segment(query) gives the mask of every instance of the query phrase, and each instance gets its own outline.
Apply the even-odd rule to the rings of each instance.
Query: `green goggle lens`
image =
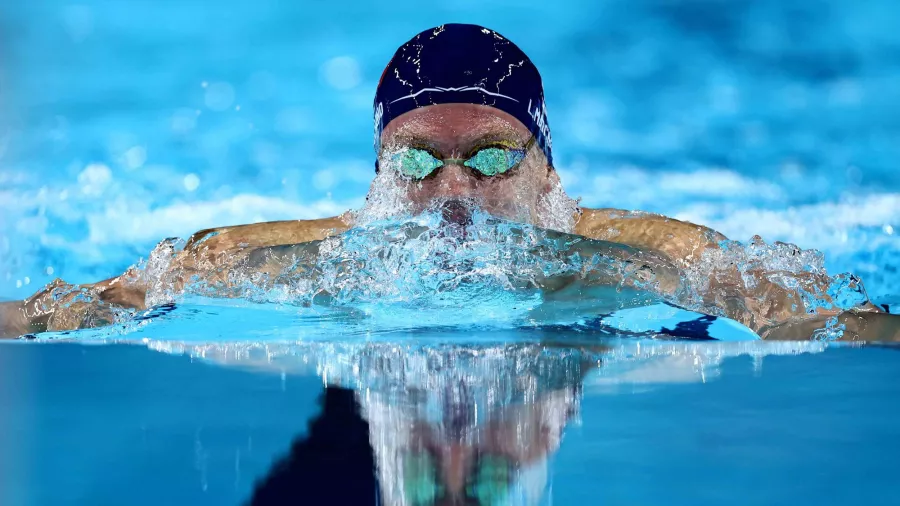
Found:
[[[505,173],[514,167],[523,160],[525,154],[524,150],[514,149],[506,149],[493,147],[480,150],[472,157],[464,162],[464,165],[474,169],[486,176],[492,176]]]
[[[509,484],[511,480],[511,466],[509,461],[503,457],[485,456],[480,459],[474,478],[467,488],[467,495],[471,498],[477,499],[478,504],[485,506],[497,505],[504,501],[509,492]]]
[[[431,455],[425,453],[416,455],[410,455],[404,463],[403,484],[404,495],[408,503],[413,506],[430,506],[445,493],[442,485],[438,483],[435,463]]]
[[[462,162],[464,166],[471,168],[486,176],[493,176],[505,173],[518,165],[525,157],[526,149],[510,149],[494,147],[480,149],[474,156],[465,160],[450,160],[457,163]],[[392,163],[404,177],[420,180],[426,177],[444,165],[444,161],[437,158],[426,150],[414,148],[408,148],[390,156]]]
[[[421,179],[427,176],[445,164],[426,151],[421,149],[409,148],[392,155],[392,160],[399,171],[404,176],[416,179]]]
[[[476,500],[480,506],[496,506],[504,503],[509,495],[509,489],[513,476],[513,465],[507,457],[486,455],[479,459],[473,474],[468,477],[465,493],[468,498]],[[444,497],[446,490],[439,480],[437,465],[433,456],[427,453],[408,454],[403,466],[403,492],[406,502],[412,506],[429,506]]]

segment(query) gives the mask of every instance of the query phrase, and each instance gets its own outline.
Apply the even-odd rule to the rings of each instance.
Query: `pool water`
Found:
[[[611,372],[595,367],[580,380],[583,397],[575,415],[567,422],[559,449],[550,457],[546,504],[590,503],[690,504],[895,504],[899,489],[893,463],[898,447],[895,421],[900,414],[900,381],[895,347],[846,348],[822,345],[784,349],[784,344],[758,343],[739,351],[736,343],[724,343],[718,349],[694,350],[679,358],[672,349],[626,364],[611,359]],[[328,460],[340,443],[290,455],[292,446],[309,438],[311,421],[322,416],[323,377],[303,359],[330,354],[323,349],[278,350],[278,366],[268,370],[243,364],[240,358],[204,360],[189,352],[161,353],[142,346],[8,343],[0,347],[0,362],[11,380],[3,383],[3,504],[246,504],[264,483],[277,483],[278,462],[289,458],[294,472],[279,490],[279,501],[258,499],[257,504],[376,504],[371,477],[357,471],[372,461],[372,456]],[[566,381],[552,378],[554,368],[566,363],[564,349],[535,360],[544,373],[534,375],[536,389],[564,387]],[[359,428],[332,415],[345,438],[359,437]],[[366,381],[347,374],[331,384],[360,388]],[[398,352],[413,357],[427,352],[410,346]],[[352,402],[352,398],[330,389],[338,404]],[[484,370],[478,379],[487,385],[497,374]],[[362,497],[365,502],[341,502]]]
[[[396,2],[392,4],[181,1],[48,0],[0,4],[0,300],[24,298],[58,276],[74,284],[108,278],[145,259],[158,241],[217,225],[330,216],[361,205],[372,178],[371,103],[378,76],[395,48],[418,31],[446,22],[475,22],[494,28],[521,46],[543,73],[556,165],[566,189],[586,206],[647,210],[701,223],[746,243],[755,234],[822,252],[829,274],[856,273],[875,304],[900,306],[900,141],[900,42],[898,10],[891,1],[568,0],[561,2]],[[300,289],[251,291],[227,301],[193,293],[170,300],[164,292],[149,312],[124,315],[109,327],[0,343],[0,504],[412,504],[411,497],[441,492],[428,473],[467,462],[469,493],[500,494],[495,504],[896,504],[899,490],[893,467],[900,405],[900,365],[896,347],[760,342],[739,325],[721,318],[713,322],[638,292],[599,293],[590,308],[573,301],[548,305],[533,293],[484,282],[434,296],[416,275],[429,265],[414,261],[401,277],[360,301],[350,289],[342,307],[298,307]],[[424,288],[426,305],[408,303]]]
[[[394,2],[390,9],[364,3],[289,5],[273,0],[175,3],[47,0],[40,2],[3,2],[0,18],[0,297],[24,297],[57,276],[77,284],[118,275],[167,237],[185,237],[202,228],[255,221],[320,217],[359,207],[373,177],[371,105],[378,76],[397,46],[422,29],[450,21],[480,22],[518,43],[542,71],[556,164],[565,187],[586,206],[639,209],[697,221],[742,242],[758,235],[823,251],[830,273],[853,272],[861,276],[871,297],[879,303],[896,301],[900,243],[900,173],[895,169],[900,153],[900,110],[898,12],[890,0],[873,0],[860,5],[839,1],[567,0],[557,4],[506,2]]]

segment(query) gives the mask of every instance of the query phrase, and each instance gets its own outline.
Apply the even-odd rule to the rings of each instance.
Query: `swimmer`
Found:
[[[682,273],[701,268],[702,256],[719,248],[725,236],[705,227],[649,213],[579,207],[576,201],[565,195],[553,163],[552,142],[540,74],[528,57],[514,44],[496,32],[476,25],[448,24],[421,32],[399,48],[382,73],[374,99],[375,177],[362,211],[317,220],[285,221],[223,227],[196,232],[175,255],[168,272],[177,272],[175,286],[184,286],[192,276],[227,277],[230,268],[253,252],[288,245],[309,245],[344,232],[387,206],[413,213],[438,205],[448,222],[467,223],[471,201],[493,216],[585,238],[584,247],[609,241],[659,259],[654,268]],[[710,286],[702,301],[710,312],[741,322],[765,339],[806,339],[827,326],[843,326],[842,340],[900,341],[900,319],[865,301],[846,311],[804,303],[803,293],[824,293],[830,279],[823,275],[808,274],[797,277],[794,289],[771,281],[760,271],[753,283],[743,283],[739,271],[710,272]],[[132,269],[123,275],[93,284],[72,287],[58,279],[25,301],[0,304],[0,338],[51,330],[60,331],[111,323],[111,307],[145,309],[148,282]],[[173,247],[165,240],[157,249]]]

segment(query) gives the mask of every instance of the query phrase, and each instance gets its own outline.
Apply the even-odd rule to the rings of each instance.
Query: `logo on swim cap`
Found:
[[[380,148],[380,138],[384,128],[395,118],[414,109],[431,105],[455,103],[486,105],[508,113],[520,121],[535,135],[537,143],[546,155],[548,163],[552,164],[550,133],[540,74],[528,57],[514,44],[498,33],[480,26],[468,24],[446,24],[420,33],[399,48],[382,74],[373,103],[376,153]]]
[[[383,115],[383,105],[380,103],[376,103],[374,111],[374,146],[377,153],[380,149],[380,138],[381,132],[383,128],[381,124],[382,119]]]
[[[480,86],[463,86],[459,87],[442,87],[424,88],[408,95],[397,98],[390,102],[392,104],[405,99],[413,99],[426,92],[432,93],[472,91],[478,91],[488,95],[509,99],[518,102],[515,98],[498,93],[492,92]]]
[[[545,138],[548,152],[552,147],[552,141],[548,123],[546,117],[546,106],[543,100],[532,109],[532,104],[530,100],[527,109],[535,125],[541,132]]]

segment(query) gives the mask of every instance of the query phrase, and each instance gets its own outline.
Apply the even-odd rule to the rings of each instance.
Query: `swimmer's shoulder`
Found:
[[[719,242],[727,239],[724,235],[707,227],[653,213],[608,208],[598,209],[582,208],[582,213],[576,225],[575,233],[593,239],[621,243],[641,249],[658,251],[682,264],[698,258],[706,248],[716,248]]]
[[[321,240],[348,230],[351,226],[350,216],[346,213],[338,216],[308,220],[294,220],[276,221],[205,229],[197,232],[190,237],[185,245],[184,250],[188,252],[203,252],[209,254],[224,253],[230,251],[302,243]]]

